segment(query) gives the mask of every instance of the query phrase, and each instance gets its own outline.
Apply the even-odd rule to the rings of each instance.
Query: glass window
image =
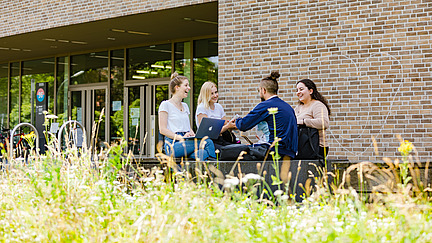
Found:
[[[47,82],[48,84],[48,107],[49,113],[53,113],[54,103],[54,76],[55,58],[48,58],[46,59],[42,59],[22,62],[21,101],[21,122],[28,122],[32,123],[35,121],[31,121],[31,110],[34,110],[36,94],[35,90],[32,90],[32,80],[36,83],[40,83]],[[33,91],[34,98],[33,105],[31,102],[32,91]]]
[[[111,51],[111,93],[110,97],[111,101],[110,122],[110,131],[111,141],[120,141],[124,137],[123,124],[124,90],[123,91],[124,75],[124,50],[124,49]]]
[[[58,117],[57,121],[61,125],[63,122],[68,120],[68,89],[69,83],[68,85],[69,75],[69,57],[57,57],[57,73],[56,80],[57,84],[56,97],[57,101],[56,108],[56,114]]]
[[[155,45],[143,47],[136,48],[132,48],[127,50],[128,56],[128,80],[136,80],[154,78],[170,77],[171,73],[171,44],[162,44],[160,45]]]
[[[191,48],[190,42],[183,42],[181,43],[176,43],[175,46],[175,71],[179,73],[179,75],[185,76],[186,77],[190,79],[191,75],[191,56],[191,52],[190,48]]]
[[[86,54],[71,56],[71,84],[75,85],[78,84],[99,83],[108,81],[108,54],[107,50],[102,52],[90,53]]]
[[[217,38],[213,38],[209,39],[199,40],[194,41],[194,81],[193,85],[194,93],[193,95],[194,99],[194,107],[197,107],[197,101],[202,84],[207,81],[211,81],[217,84],[218,80],[218,42]],[[193,113],[195,114],[195,110]]]
[[[0,107],[0,129],[2,130],[6,128],[7,128],[7,113],[8,93],[8,64],[0,64],[0,105],[1,103]]]
[[[11,67],[10,74],[11,72],[10,89],[10,97],[11,95],[10,102],[10,124],[9,128],[13,129],[19,122],[19,103],[20,99],[19,92],[19,83],[20,67],[20,63],[16,62],[17,63],[11,63]]]
[[[190,81],[191,77],[191,43],[189,42],[184,42],[180,43],[176,43],[175,46],[175,56],[174,54],[175,71],[181,75],[187,77]],[[191,97],[190,94],[185,100],[184,98],[183,102],[187,103],[190,109],[192,109],[191,102]]]

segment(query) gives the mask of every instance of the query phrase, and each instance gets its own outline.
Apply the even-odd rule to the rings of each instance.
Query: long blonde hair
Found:
[[[211,98],[211,89],[214,87],[218,88],[217,87],[217,86],[214,82],[208,81],[204,83],[201,88],[197,103],[199,104],[203,103],[205,108],[210,110],[210,106],[209,102]]]

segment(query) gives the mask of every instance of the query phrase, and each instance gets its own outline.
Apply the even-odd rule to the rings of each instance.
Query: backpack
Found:
[[[322,156],[319,155],[319,133],[318,129],[304,126],[305,125],[299,125],[298,128],[298,152],[295,158],[296,160],[303,159],[311,160],[318,159],[322,159]]]

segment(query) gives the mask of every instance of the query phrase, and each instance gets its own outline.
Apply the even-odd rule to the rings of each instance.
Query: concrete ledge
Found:
[[[250,174],[248,173],[258,174],[262,171],[261,175],[265,178],[265,181],[273,192],[280,188],[276,185],[272,185],[273,181],[271,175],[275,176],[275,166],[279,167],[280,177],[284,181],[289,183],[289,192],[296,195],[296,200],[299,201],[303,200],[299,197],[305,193],[305,186],[309,184],[309,188],[313,188],[315,184],[315,178],[321,177],[322,173],[322,169],[325,165],[323,161],[315,160],[302,160],[280,161],[278,164],[268,160],[269,161],[238,161],[240,162],[232,161],[211,161],[205,162],[208,168],[211,164],[218,169],[225,176],[231,173],[232,176],[239,177],[239,173],[244,174]],[[184,166],[190,173],[195,174],[195,169],[197,166],[200,171],[204,172],[205,168],[203,168],[202,164],[194,161],[189,161]],[[158,161],[143,161],[139,165],[149,168],[156,166],[161,166]],[[332,161],[328,159],[327,164],[328,170],[332,171]],[[284,190],[284,184],[279,187]],[[212,176],[216,177],[216,175],[212,172]]]
[[[394,183],[390,181],[396,181],[400,178],[391,177],[394,173],[385,173],[384,170],[392,171],[389,165],[382,161],[373,161],[369,162],[342,160],[333,160],[329,159],[327,162],[327,171],[331,172],[335,177],[329,175],[329,183],[335,183],[338,185],[343,182],[343,187],[347,188],[351,187],[355,189],[359,192],[369,193],[373,191],[374,187],[381,185],[387,185],[389,189]],[[317,177],[321,176],[322,169],[316,170],[323,167],[323,163],[318,160],[305,160],[301,161],[299,170],[299,160],[290,160],[288,170],[282,172],[281,177],[285,176],[289,179],[290,191],[295,191],[297,195],[301,195],[304,191],[304,187],[309,179],[310,186],[315,186],[315,179],[312,177]],[[235,161],[211,161],[205,163],[218,167],[224,176],[228,174],[233,170],[232,174],[238,177],[240,168],[242,174],[246,174],[251,173],[258,174],[258,162],[261,166],[262,170],[266,172],[265,180],[270,185],[272,184],[271,175],[275,175],[274,165],[273,161],[239,161],[236,165]],[[411,182],[428,188],[432,183],[432,168],[429,168],[428,162],[420,162],[414,164],[413,168],[408,174],[414,178]],[[153,159],[151,160],[144,160],[139,163],[142,167],[149,168],[156,166],[161,166],[158,160]],[[194,172],[196,161],[189,161],[190,171]],[[276,190],[278,186],[270,186],[272,190]],[[282,168],[282,163],[280,163],[278,168]],[[399,175],[397,171],[396,175]]]

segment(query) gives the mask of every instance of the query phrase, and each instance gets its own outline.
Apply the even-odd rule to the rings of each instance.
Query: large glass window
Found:
[[[191,48],[190,42],[182,42],[180,43],[176,43],[175,46],[175,63],[175,71],[179,73],[179,75],[181,75],[186,77],[190,79],[191,75],[191,52],[190,48]]]
[[[9,128],[14,128],[19,122],[19,103],[20,99],[19,92],[19,83],[20,77],[19,79],[20,71],[20,63],[16,62],[17,63],[11,63],[11,67],[10,74],[11,72],[10,89],[10,124]]]
[[[110,126],[110,131],[111,141],[118,141],[124,137],[123,124],[124,90],[123,91],[124,75],[124,49],[111,51],[111,92],[110,99],[111,97]]]
[[[108,82],[108,54],[107,50],[102,52],[98,52],[79,55],[71,56],[71,84],[86,84],[93,83]]]
[[[34,110],[36,94],[35,90],[35,84],[39,83],[48,82],[48,92],[47,96],[48,100],[48,109],[51,114],[53,112],[54,104],[54,76],[55,58],[47,58],[38,60],[26,61],[22,63],[21,100],[21,122],[28,122],[32,123],[35,121],[31,121],[31,110]],[[33,105],[31,102],[32,92],[34,97]],[[33,81],[34,85],[31,85]]]
[[[136,80],[154,78],[170,77],[171,73],[172,66],[171,61],[171,44],[162,44],[160,45],[155,45],[143,47],[136,48],[132,48],[127,50],[128,56],[128,73],[127,80]]]
[[[0,64],[0,105],[1,103],[0,107],[0,128],[1,130],[7,128],[7,114],[8,94],[8,64]]]
[[[193,85],[194,91],[194,107],[197,107],[197,101],[202,84],[207,81],[211,81],[217,84],[218,80],[218,43],[217,38],[213,38],[209,39],[199,40],[194,41],[194,81]]]
[[[68,116],[68,98],[69,64],[69,57],[57,57],[57,73],[56,80],[57,84],[56,97],[57,101],[56,108],[56,114],[58,117],[57,121],[61,124],[68,119],[67,114]]]

